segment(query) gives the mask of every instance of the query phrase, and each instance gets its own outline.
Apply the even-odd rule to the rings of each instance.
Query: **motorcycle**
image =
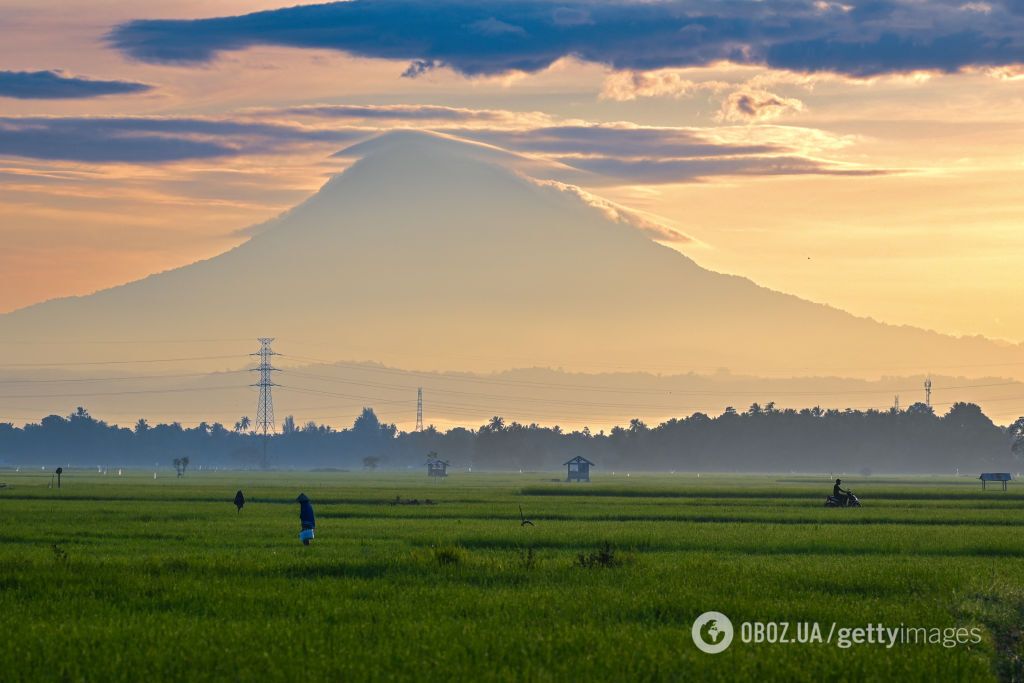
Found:
[[[846,495],[845,502],[839,497],[829,495],[826,499],[824,506],[827,507],[861,507],[861,504],[857,496],[851,491]]]

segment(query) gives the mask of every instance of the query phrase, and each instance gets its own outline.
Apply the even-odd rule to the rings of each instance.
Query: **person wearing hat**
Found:
[[[300,494],[296,500],[300,505],[300,514],[301,530],[299,537],[304,545],[309,545],[314,536],[315,524],[315,518],[313,508],[308,497],[303,493]]]

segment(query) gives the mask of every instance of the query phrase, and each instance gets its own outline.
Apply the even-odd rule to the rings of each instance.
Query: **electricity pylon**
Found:
[[[278,370],[272,366],[271,357],[277,354],[272,350],[271,345],[273,338],[258,338],[262,348],[257,352],[249,355],[259,356],[259,366],[251,370],[260,372],[259,383],[252,385],[260,388],[257,410],[256,430],[263,434],[263,468],[268,468],[267,451],[267,437],[275,431],[275,425],[272,392],[273,383],[271,373]]]
[[[423,391],[421,387],[417,390],[417,407],[415,431],[419,432],[423,430]]]

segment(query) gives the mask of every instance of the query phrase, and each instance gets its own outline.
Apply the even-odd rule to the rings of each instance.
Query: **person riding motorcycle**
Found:
[[[850,491],[841,488],[841,479],[837,478],[833,490],[833,497],[838,501],[840,505],[845,506],[848,504]]]

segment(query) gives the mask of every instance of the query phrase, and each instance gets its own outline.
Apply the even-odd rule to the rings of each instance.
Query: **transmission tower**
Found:
[[[899,413],[900,407],[900,399],[898,394],[896,394],[894,400],[894,410]]]
[[[274,385],[271,374],[276,368],[272,367],[271,357],[278,354],[271,349],[272,338],[258,338],[261,346],[259,351],[250,355],[259,357],[259,366],[251,370],[260,372],[259,382],[251,386],[259,387],[260,391],[257,409],[256,430],[260,432],[265,436],[275,431],[275,422],[271,389]]]
[[[415,431],[419,432],[423,430],[423,391],[421,387],[417,391],[417,403],[416,422]]]
[[[931,380],[930,376],[925,379],[924,385],[926,402],[927,407],[931,407],[932,380]]]

